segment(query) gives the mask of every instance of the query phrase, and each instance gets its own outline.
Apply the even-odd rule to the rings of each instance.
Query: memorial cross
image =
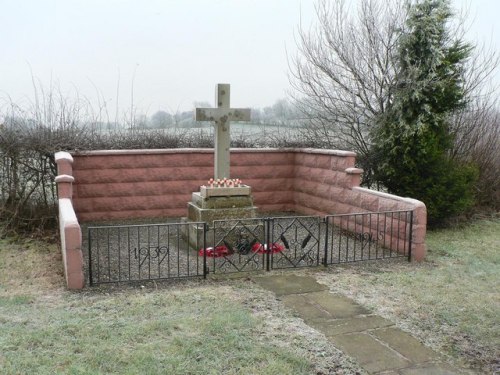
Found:
[[[251,109],[235,108],[230,108],[230,84],[218,84],[216,88],[216,100],[217,108],[196,108],[195,117],[195,121],[215,121],[214,179],[219,179],[230,178],[230,121],[250,121]]]

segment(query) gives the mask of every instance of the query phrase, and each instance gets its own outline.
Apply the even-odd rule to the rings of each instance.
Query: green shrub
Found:
[[[464,68],[464,64],[471,51],[470,46],[459,40],[452,40],[447,29],[447,23],[452,16],[448,0],[423,0],[410,4],[409,13],[405,28],[399,39],[397,83],[394,93],[394,98],[385,114],[379,117],[377,130],[374,137],[376,142],[375,151],[378,163],[376,171],[377,180],[383,183],[391,193],[414,198],[423,201],[428,209],[429,224],[434,224],[454,215],[461,213],[473,204],[473,194],[472,187],[478,176],[475,166],[459,164],[448,156],[453,142],[450,132],[450,122],[452,113],[465,105],[463,86],[460,78]]]

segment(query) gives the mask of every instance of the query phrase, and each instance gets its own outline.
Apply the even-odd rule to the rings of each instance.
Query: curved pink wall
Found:
[[[425,254],[426,209],[424,203],[411,199],[399,197],[359,187],[361,170],[355,167],[355,154],[351,152],[332,150],[302,149],[232,149],[231,154],[231,177],[239,178],[252,187],[255,204],[260,211],[294,211],[299,213],[319,215],[400,210],[414,210],[414,225],[413,242],[415,259],[422,259]],[[89,221],[157,217],[181,217],[187,215],[187,204],[191,199],[191,193],[198,190],[213,175],[213,149],[169,149],[165,150],[150,150],[98,151],[73,153],[73,166],[65,167],[64,173],[74,177],[73,192],[73,205],[79,221]]]
[[[73,160],[70,154],[63,152],[59,152],[55,154],[55,160],[57,164],[58,175],[55,179],[58,190],[58,200],[59,230],[61,241],[61,249],[66,283],[69,289],[80,289],[84,287],[85,279],[83,270],[82,237],[81,228],[76,216],[71,199],[72,199],[72,186],[75,180],[72,176],[72,164]]]
[[[65,152],[55,153],[59,173],[56,179],[58,188],[61,243],[67,284],[70,289],[80,289],[84,285],[80,222],[117,219],[128,219],[154,217],[179,217],[187,215],[187,204],[191,198],[191,193],[198,190],[213,174],[213,149],[172,149],[160,150],[98,151],[74,153],[73,157]],[[426,206],[421,202],[359,187],[362,170],[355,168],[355,154],[351,152],[331,150],[301,149],[236,149],[231,152],[231,177],[241,179],[252,188],[255,203],[260,211],[293,211],[304,214],[320,215],[403,210],[412,211],[413,228],[411,241],[413,259],[422,260],[425,256]],[[377,235],[381,228],[386,233],[389,248],[404,249],[406,236],[406,219],[388,224],[386,219],[366,220],[366,216],[359,215],[343,221],[339,218],[331,218],[341,227],[355,232],[358,224]]]
[[[191,198],[191,193],[197,190],[213,176],[213,151],[200,149],[179,150],[146,150],[139,153],[131,151],[103,151],[74,154],[73,173],[75,180],[73,188],[73,200],[76,211],[80,220],[85,221],[169,216],[174,217],[187,216],[187,203]],[[279,152],[271,150],[267,152],[260,152],[241,150],[234,150],[231,157],[231,174],[251,186],[255,203],[261,211],[293,210],[293,193],[295,152]]]

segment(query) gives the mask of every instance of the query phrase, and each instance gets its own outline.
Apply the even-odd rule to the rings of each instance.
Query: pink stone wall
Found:
[[[61,248],[66,281],[66,283],[69,289],[81,289],[84,285],[83,258],[81,246],[82,240],[81,228],[76,218],[70,199],[64,198],[59,199],[59,216],[60,226]]]
[[[117,151],[102,151],[74,154],[73,173],[76,179],[73,189],[74,206],[80,220],[85,221],[168,216],[186,216],[186,205],[193,193],[213,175],[213,151],[209,149],[178,149],[173,150]],[[348,190],[353,186],[359,185],[360,170],[354,168],[355,154],[351,152],[319,150],[236,149],[231,152],[231,174],[251,186],[256,206],[262,211],[295,210],[304,213],[341,213],[359,211],[359,203],[352,201],[360,194],[351,194]]]
[[[74,178],[72,175],[72,165],[73,159],[69,153],[63,152],[57,152],[55,158],[58,169],[58,176],[54,179],[57,185],[58,195],[59,227],[61,242],[61,249],[63,261],[64,271],[67,287],[70,289],[80,289],[84,287],[83,257],[81,248],[82,242],[82,237],[80,225],[73,207],[72,200]]]
[[[354,168],[355,160],[355,154],[351,152],[337,151],[302,150],[302,152],[298,153],[295,160],[295,175],[293,188],[294,202],[296,211],[316,215],[323,215],[337,213],[341,213],[360,212],[354,201],[351,206],[344,205],[346,197],[351,194],[352,180],[352,174],[346,172],[346,169]]]
[[[179,152],[163,152],[145,151],[140,153],[134,152],[121,152],[117,151],[84,153],[74,155],[73,171],[77,179],[74,186],[73,202],[79,219],[84,221],[171,216],[185,216],[187,202],[190,198],[191,192],[198,190],[203,181],[210,176],[208,172],[214,157],[208,152]]]
[[[187,204],[191,199],[191,193],[197,190],[213,176],[213,149],[169,149],[165,150],[124,150],[81,152],[72,154],[72,163],[64,162],[58,163],[58,185],[61,193],[65,196],[69,195],[79,221],[90,221],[158,217],[181,217],[187,215]],[[355,154],[347,151],[307,149],[232,149],[231,154],[231,177],[242,179],[244,183],[251,186],[255,203],[260,211],[294,211],[304,214],[320,215],[403,210],[413,210],[414,228],[412,242],[414,258],[418,260],[425,258],[426,209],[423,203],[412,199],[399,197],[359,187],[362,170],[355,168]]]
[[[213,175],[213,150],[195,149],[179,150],[146,150],[141,153],[126,151],[88,152],[74,155],[73,174],[76,178],[73,188],[73,200],[76,211],[80,220],[85,221],[156,217],[177,217],[186,216],[188,202],[193,191],[199,191],[199,187],[207,182]],[[231,157],[231,174],[251,186],[255,202],[260,211],[293,210],[294,152],[262,152],[234,150]]]
[[[355,168],[355,153],[336,150],[296,149],[232,149],[231,154],[231,174],[252,187],[255,204],[260,211],[295,211],[303,214],[320,215],[403,210],[415,210],[414,225],[415,260],[425,257],[425,237],[426,215],[425,205],[420,202],[359,187],[362,170]],[[85,221],[157,217],[181,217],[187,215],[187,203],[191,198],[191,193],[198,190],[213,174],[213,149],[171,149],[159,150],[100,151],[75,153],[72,173],[75,178],[73,189],[73,203],[79,219]]]

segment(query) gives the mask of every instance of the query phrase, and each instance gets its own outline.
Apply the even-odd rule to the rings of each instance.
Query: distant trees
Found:
[[[266,125],[273,125],[288,126],[292,127],[296,126],[303,125],[302,116],[294,104],[288,100],[283,98],[284,99],[278,99],[273,105],[262,108],[252,108],[252,122],[256,124]]]
[[[184,128],[190,128],[195,126],[195,122],[193,116],[193,111],[186,111],[171,113],[164,110],[159,110],[152,115],[143,122],[144,127],[155,129]]]
[[[302,117],[300,112],[296,110],[296,106],[287,99],[283,98],[277,100],[273,105],[261,108],[252,108],[252,124],[257,125],[275,125],[287,127],[292,127],[302,125]],[[155,129],[206,127],[206,124],[196,123],[192,110],[171,112],[163,110],[159,110],[146,118],[145,115],[137,115],[134,122],[136,128],[144,127]],[[199,107],[204,108],[209,108],[213,106],[205,101],[198,101],[193,103],[193,108]]]
[[[154,114],[152,115],[150,120],[151,122],[151,126],[155,128],[165,128],[173,124],[173,116],[169,113],[165,111],[161,110],[159,110]]]

